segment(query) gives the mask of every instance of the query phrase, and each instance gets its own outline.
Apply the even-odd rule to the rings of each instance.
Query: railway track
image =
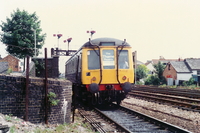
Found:
[[[9,131],[9,129],[8,125],[2,125],[0,122],[0,133],[5,133]]]
[[[144,89],[140,89],[142,90],[136,89],[138,90],[133,89],[129,94],[129,95],[134,96],[145,98],[160,102],[169,103],[178,107],[178,108],[182,108],[182,109],[191,111],[200,112],[200,99],[185,97],[181,96],[177,96],[175,95],[179,93],[178,92],[173,95],[169,95],[167,92],[163,93],[165,91],[161,90],[155,89],[154,90],[146,88]],[[185,96],[188,96],[186,92],[185,91]],[[169,93],[171,94],[170,90]],[[182,91],[181,94],[183,94]]]
[[[144,114],[129,109],[121,106],[120,106],[113,105],[106,108],[94,108],[93,111],[100,116],[100,120],[95,117],[98,117],[94,115],[90,115],[93,113],[86,113],[82,110],[79,110],[80,114],[97,130],[94,131],[97,131],[101,133],[112,132],[122,132],[131,133],[133,132],[138,133],[145,132],[164,133],[170,133],[177,132],[184,133],[188,133],[190,132],[186,130],[173,125],[159,120]],[[102,120],[102,119],[106,120],[103,123],[107,122],[108,123],[108,121],[111,128],[110,131],[107,123],[107,128],[104,128],[105,124],[102,124]]]
[[[187,89],[171,88],[160,88],[152,86],[133,86],[132,90],[137,91],[139,91],[157,93],[170,95],[181,96],[191,98],[193,98],[200,99],[200,90],[193,90]]]
[[[152,100],[157,101],[160,103],[160,102],[169,103],[178,107],[179,108],[180,108],[191,111],[200,112],[200,100],[198,99],[194,99],[183,97],[177,96],[173,96],[169,95],[159,94],[147,92],[135,91],[133,91],[128,94],[131,96],[135,96],[145,98],[152,99],[150,100],[154,99]]]

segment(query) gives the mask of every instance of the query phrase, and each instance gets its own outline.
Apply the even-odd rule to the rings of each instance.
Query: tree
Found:
[[[21,11],[18,9],[12,13],[11,14],[11,18],[8,18],[7,17],[6,22],[2,22],[2,26],[1,24],[0,26],[3,32],[1,35],[1,41],[5,44],[7,45],[6,51],[12,55],[22,59],[28,55],[32,57],[35,55],[35,34],[36,36],[36,49],[41,49],[44,43],[44,42],[46,35],[47,34],[41,34],[42,29],[40,27],[40,22],[37,17],[35,12],[32,14],[30,14],[26,11]],[[39,50],[37,50],[36,53],[37,56],[39,54]]]
[[[136,70],[136,77],[137,79],[135,80],[139,81],[139,80],[147,77],[148,70],[146,66],[142,64],[143,65],[139,65]]]
[[[161,83],[165,83],[166,81],[164,77],[163,76],[163,72],[165,68],[165,67],[159,60],[158,64],[154,64],[153,66],[155,69],[155,71],[154,71],[158,78]]]
[[[165,84],[166,82],[165,78],[163,76],[163,72],[165,67],[159,60],[158,64],[154,64],[153,67],[156,69],[154,71],[155,75],[152,75],[148,77],[145,81],[145,85],[156,85]]]

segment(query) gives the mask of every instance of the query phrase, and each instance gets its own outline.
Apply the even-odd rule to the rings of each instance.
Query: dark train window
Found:
[[[103,67],[105,69],[114,69],[115,67],[115,61],[114,54],[114,50],[103,50],[102,53]]]
[[[96,54],[99,54],[99,51],[89,50],[87,51],[88,63],[88,69],[91,70],[96,69],[100,69],[99,56]]]
[[[118,50],[119,57],[118,58],[118,65],[119,69],[129,69],[129,63],[128,54],[128,50]]]
[[[115,43],[113,42],[103,42],[99,45],[104,46],[115,46]]]

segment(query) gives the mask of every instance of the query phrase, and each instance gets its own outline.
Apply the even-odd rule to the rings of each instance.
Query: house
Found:
[[[187,67],[189,66],[187,66],[185,61],[172,61],[168,63],[165,68],[163,72],[163,76],[166,78],[168,86],[169,85],[174,85],[172,84],[179,85],[179,81],[187,81],[191,78],[192,74],[192,71]],[[175,84],[174,82],[175,80]]]
[[[136,60],[136,69],[139,65],[143,65],[144,63],[138,60]]]
[[[149,71],[148,75],[149,74],[153,74],[154,69],[153,65],[153,62],[151,61],[147,61],[145,64],[145,65]]]
[[[155,70],[153,66],[154,64],[158,64],[158,62],[160,62],[164,65],[166,65],[168,62],[173,61],[183,61],[183,59],[178,58],[180,59],[166,59],[162,56],[161,55],[159,59],[155,59],[149,60],[145,63],[146,67],[150,70],[149,74],[153,74],[154,69]]]
[[[199,82],[200,80],[200,59],[196,59],[190,58],[191,59],[186,59],[183,61],[172,61],[168,62],[163,72],[163,75],[166,79],[168,83],[168,85],[174,85],[172,84],[178,85],[183,81],[187,81],[192,77],[194,78],[196,82]]]
[[[20,71],[20,63],[19,65],[20,61],[20,60],[15,57],[11,55],[7,55],[7,56],[1,59],[0,58],[0,62],[7,62],[9,67],[10,68],[11,68],[13,72],[17,72]]]
[[[186,61],[187,65],[192,72],[192,76],[195,80],[196,82],[200,83],[200,58],[187,58],[186,60],[185,58],[185,63]]]
[[[2,73],[6,73],[8,69],[8,62],[0,62],[0,71],[1,75]]]

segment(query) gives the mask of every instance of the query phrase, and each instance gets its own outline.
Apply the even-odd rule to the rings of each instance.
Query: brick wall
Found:
[[[59,76],[59,57],[57,56],[53,56],[55,57],[49,58],[47,60],[47,69],[48,77],[51,78],[58,78]],[[45,72],[44,68],[45,64],[45,59],[43,58],[34,58],[31,60],[35,63],[36,71],[36,76],[39,77],[45,77]]]
[[[19,65],[18,67],[19,63],[19,59],[18,59],[11,55],[9,55],[5,57],[1,60],[0,61],[1,62],[6,61],[4,62],[8,62],[9,66],[10,69],[11,67],[12,71],[14,71],[18,72],[19,70]]]
[[[25,88],[26,82],[25,84],[26,79],[23,77],[15,77],[3,75],[0,75],[0,113],[5,114],[11,114],[20,118],[24,119],[25,117],[25,96],[26,98]],[[48,79],[48,92],[54,92],[57,96],[56,100],[57,99],[61,101],[57,104],[59,105],[53,106],[48,108],[48,122],[51,124],[59,123],[60,124],[67,123],[71,122],[70,115],[71,117],[71,104],[72,86],[71,82],[66,80],[62,80]],[[30,77],[29,84],[29,94],[28,121],[32,122],[33,123],[40,123],[45,121],[45,94],[44,79],[40,78]]]
[[[172,65],[168,66],[170,65],[167,65],[163,72],[163,76],[167,79],[168,78],[174,78],[172,79],[177,80],[177,75],[176,71]]]

